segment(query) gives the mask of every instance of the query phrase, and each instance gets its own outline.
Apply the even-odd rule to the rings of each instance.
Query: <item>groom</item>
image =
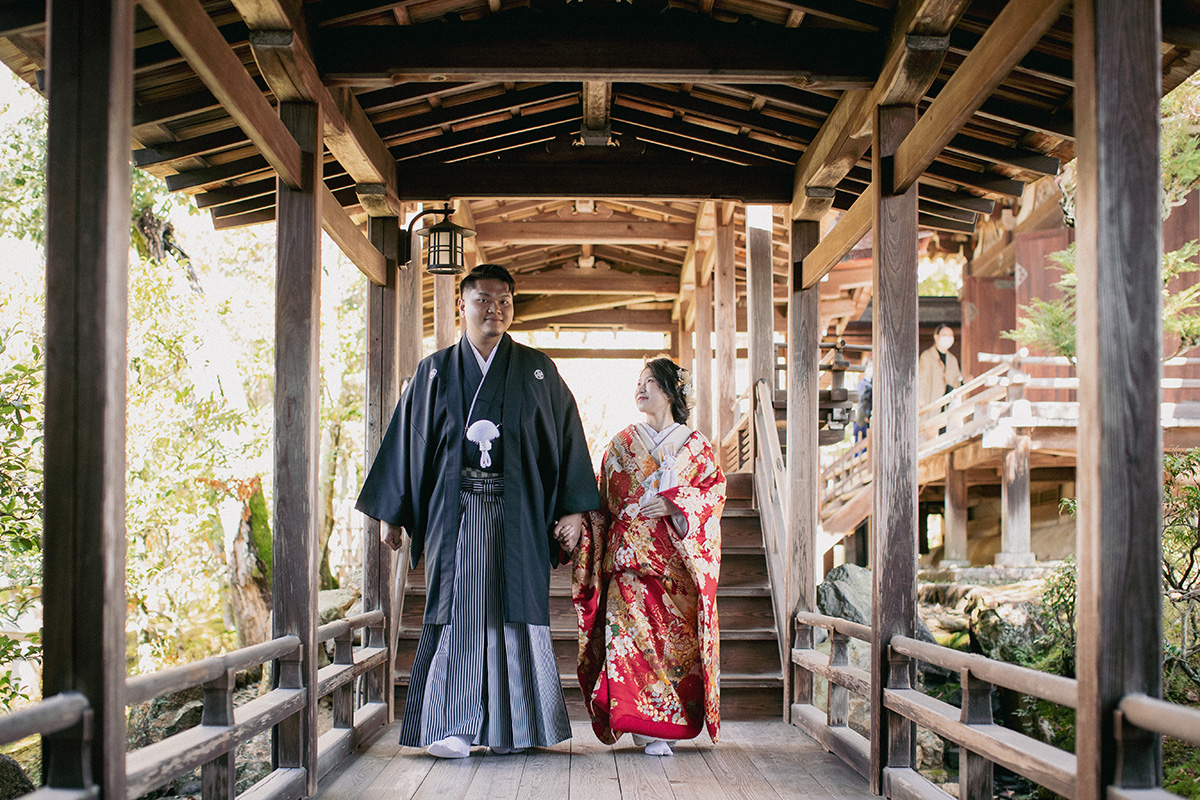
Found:
[[[582,512],[600,507],[596,482],[575,400],[547,355],[514,342],[506,333],[513,320],[514,280],[504,267],[486,263],[473,269],[461,282],[458,307],[466,330],[459,342],[422,360],[402,397],[363,486],[356,508],[383,523],[384,542],[398,549],[401,526],[412,536],[411,559],[413,567],[424,551],[427,594],[424,622],[412,671],[401,728],[400,745],[425,746],[436,757],[466,757],[472,744],[487,745],[501,755],[533,746],[550,746],[571,736],[549,632],[549,567],[558,560],[560,543],[570,549],[579,536]]]

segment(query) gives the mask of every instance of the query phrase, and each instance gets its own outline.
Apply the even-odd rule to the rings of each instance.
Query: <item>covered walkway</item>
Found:
[[[585,723],[574,722],[574,738],[555,747],[512,756],[496,756],[476,747],[469,759],[438,760],[417,749],[397,746],[398,723],[388,726],[373,743],[326,778],[316,800],[454,800],[518,798],[525,800],[633,800],[774,800],[785,797],[818,800],[873,798],[864,779],[796,728],[782,722],[744,722],[723,724],[720,746],[715,746],[705,737],[678,745],[672,758],[649,758],[626,737],[612,748],[599,742]]]

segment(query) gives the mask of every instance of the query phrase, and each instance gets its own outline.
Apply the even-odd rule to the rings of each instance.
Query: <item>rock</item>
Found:
[[[817,605],[821,613],[866,625],[871,625],[872,607],[872,574],[870,570],[853,564],[843,564],[830,571],[823,582],[817,588]],[[936,644],[936,639],[923,620],[918,618],[916,639]]]
[[[0,754],[0,800],[11,800],[31,792],[36,788],[19,763],[9,755]]]
[[[359,591],[351,588],[320,591],[318,595],[318,625],[322,625],[345,617],[347,610],[353,605],[360,595]]]
[[[917,769],[941,769],[943,765],[944,748],[945,744],[941,738],[928,729],[918,726],[917,730],[916,753]]]
[[[969,628],[973,642],[980,652],[989,657],[1010,660],[1013,652],[1034,636],[1032,610],[1040,600],[1042,580],[1031,580],[1005,586],[979,587],[967,597],[964,609],[969,621]]]

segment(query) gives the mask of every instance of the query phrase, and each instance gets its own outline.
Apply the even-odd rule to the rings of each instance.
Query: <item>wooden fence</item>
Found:
[[[200,724],[126,754],[127,798],[136,798],[200,769],[202,800],[296,800],[306,795],[307,770],[279,766],[240,795],[235,789],[237,747],[280,724],[298,724],[309,702],[308,689],[302,685],[300,668],[301,640],[295,636],[287,636],[195,662],[127,679],[126,700],[129,707],[200,686],[204,689]],[[378,670],[391,681],[386,646],[379,646],[385,615],[378,610],[322,625],[317,632],[318,645],[333,641],[333,663],[319,670],[316,700],[332,695],[333,727],[318,739],[318,775],[325,775],[387,721],[387,703],[366,701],[356,689],[363,676]],[[39,735],[43,736],[79,726],[79,764],[87,764],[91,735],[89,704],[81,694],[63,693],[0,717],[0,745]],[[84,770],[75,770],[77,780],[60,780],[50,768],[45,786],[26,796],[32,800],[78,800],[97,797],[97,789]],[[275,688],[237,707],[233,697],[238,673],[264,665],[273,671]],[[363,644],[355,648],[356,633]]]

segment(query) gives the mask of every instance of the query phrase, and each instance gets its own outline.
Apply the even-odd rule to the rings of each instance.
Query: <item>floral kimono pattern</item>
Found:
[[[601,741],[612,744],[624,731],[667,740],[695,738],[705,725],[714,743],[719,737],[719,632],[716,600],[721,548],[720,517],[724,506],[726,481],[704,436],[681,425],[665,431],[656,443],[649,427],[633,425],[618,433],[605,451],[600,478],[601,510],[586,514],[583,535],[574,559],[573,594],[579,625],[579,680],[594,730]],[[658,494],[680,509],[670,517],[650,518],[641,513],[641,506]]]

